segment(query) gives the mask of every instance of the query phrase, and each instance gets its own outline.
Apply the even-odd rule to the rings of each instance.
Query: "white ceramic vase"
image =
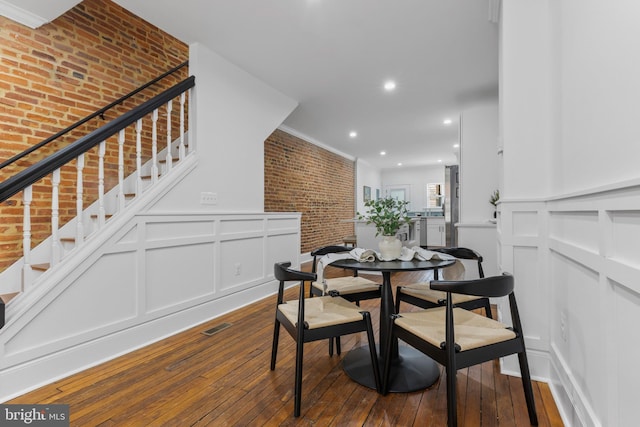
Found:
[[[397,259],[401,254],[402,244],[400,240],[394,235],[392,236],[383,236],[379,243],[379,247],[381,258],[388,261]]]

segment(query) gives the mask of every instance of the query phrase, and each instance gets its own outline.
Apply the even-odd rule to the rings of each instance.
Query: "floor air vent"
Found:
[[[233,325],[230,323],[223,323],[202,332],[204,335],[211,336],[225,329],[226,329]]]

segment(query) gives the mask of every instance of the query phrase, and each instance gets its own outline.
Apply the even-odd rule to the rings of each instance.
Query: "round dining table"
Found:
[[[332,262],[331,266],[347,269],[362,271],[381,272],[383,279],[381,294],[378,349],[381,360],[384,355],[384,348],[390,333],[390,316],[394,314],[395,308],[391,283],[391,273],[426,270],[434,270],[434,279],[438,280],[438,269],[448,267],[454,264],[455,260],[420,260],[402,261],[398,260],[388,261],[359,262],[353,259],[341,259]],[[405,345],[399,346],[396,338],[392,344],[392,360],[389,378],[389,392],[408,392],[420,390],[427,388],[436,382],[439,376],[439,368],[434,361],[416,349]],[[375,389],[375,380],[372,374],[370,354],[368,346],[353,348],[343,359],[343,368],[349,377],[363,385]],[[380,366],[384,366],[382,360]]]

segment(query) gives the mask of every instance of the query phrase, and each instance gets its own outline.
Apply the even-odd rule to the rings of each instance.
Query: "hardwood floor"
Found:
[[[41,404],[52,403],[70,404],[71,426],[242,426],[300,425],[331,426],[446,426],[446,387],[442,370],[440,380],[430,388],[419,392],[381,395],[350,380],[341,368],[339,356],[329,357],[326,340],[305,345],[302,408],[301,418],[293,418],[294,344],[289,335],[282,329],[276,371],[269,370],[275,300],[273,296],[151,345],[19,397],[7,403]],[[528,426],[529,422],[520,378],[501,375],[496,361],[457,371],[459,426]],[[562,426],[562,421],[547,384],[534,382],[534,393],[540,426]],[[364,333],[342,338],[343,354],[366,341]],[[394,284],[420,280],[421,272],[396,274],[391,278]],[[378,300],[362,302],[362,307],[371,311],[376,331],[378,326]],[[225,322],[232,325],[211,336],[201,333]],[[343,274],[341,269],[329,269],[328,277]],[[402,310],[411,309],[403,305]]]

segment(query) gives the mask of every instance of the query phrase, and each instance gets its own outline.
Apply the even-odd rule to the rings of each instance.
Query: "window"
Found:
[[[436,183],[428,183],[427,186],[427,208],[435,208],[442,207],[443,197],[443,188],[442,184]]]
[[[406,191],[407,190],[398,188],[396,189],[391,189],[389,192],[389,196],[395,199],[402,200],[400,201],[405,201],[406,199]]]
[[[391,197],[403,201],[407,201],[412,202],[411,195],[411,185],[384,185],[383,188],[384,197]],[[409,205],[409,210],[411,210],[411,205]]]

